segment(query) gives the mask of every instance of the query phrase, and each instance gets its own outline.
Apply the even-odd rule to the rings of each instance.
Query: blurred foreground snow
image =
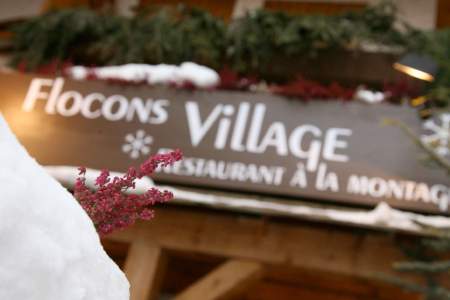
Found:
[[[0,114],[0,290],[0,299],[15,300],[124,300],[129,299],[129,285],[125,276],[104,251],[92,222],[71,194],[67,191],[30,157],[11,132]]]

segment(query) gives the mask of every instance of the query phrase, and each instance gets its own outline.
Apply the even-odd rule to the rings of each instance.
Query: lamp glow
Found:
[[[411,105],[415,107],[422,105],[427,102],[427,98],[425,96],[421,96],[416,98],[415,98],[411,100]]]
[[[434,76],[430,74],[414,68],[398,63],[394,63],[394,68],[399,71],[405,73],[410,76],[418,79],[426,81],[430,81],[430,82],[434,80]]]
[[[409,53],[403,57],[397,62],[393,66],[395,69],[408,75],[415,78],[426,81],[433,81],[438,68],[437,64],[434,60],[427,56],[421,55],[414,53]]]

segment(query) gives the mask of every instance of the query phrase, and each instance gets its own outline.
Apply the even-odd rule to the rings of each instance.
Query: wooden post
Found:
[[[177,295],[174,299],[177,300],[221,300],[228,299],[240,293],[253,283],[261,278],[263,271],[263,267],[260,263],[249,261],[231,259],[220,266]]]
[[[131,294],[130,300],[152,300],[157,298],[164,273],[166,265],[166,258],[161,247],[158,246],[141,237],[139,237],[132,242],[125,263],[124,270],[131,286],[130,290]]]

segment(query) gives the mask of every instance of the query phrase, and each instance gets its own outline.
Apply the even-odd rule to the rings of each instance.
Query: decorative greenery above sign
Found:
[[[317,102],[303,103],[268,94],[216,91],[194,91],[126,85],[114,85],[96,81],[73,81],[61,78],[44,78],[15,74],[1,74],[0,79],[2,84],[0,109],[21,141],[43,165],[81,165],[101,169],[107,166],[116,171],[123,171],[130,164],[137,164],[145,159],[147,155],[179,148],[183,150],[185,157],[183,161],[158,173],[154,179],[166,182],[257,193],[297,197],[372,206],[382,201],[399,208],[447,214],[450,190],[444,171],[427,168],[416,159],[420,152],[399,129],[380,125],[383,118],[396,118],[419,132],[420,123],[411,109],[386,105],[368,106],[357,103]]]
[[[295,16],[262,10],[253,12],[228,24],[201,10],[187,8],[154,10],[140,9],[138,14],[132,18],[103,14],[85,9],[72,9],[53,11],[20,24],[14,28],[13,42],[15,63],[25,70],[33,70],[40,66],[53,63],[57,65],[68,63],[90,66],[115,65],[129,63],[164,64],[179,64],[188,60],[213,67],[218,71],[228,65],[246,76],[255,76],[270,81],[290,80],[299,75],[310,75],[307,68],[304,74],[297,74],[299,61],[303,56],[311,57],[340,49],[355,50],[365,49],[376,50],[395,49],[397,53],[404,51],[417,51],[429,55],[439,63],[440,70],[433,85],[427,88],[429,97],[436,106],[446,106],[450,100],[450,67],[448,57],[450,42],[450,30],[424,32],[403,24],[406,30],[398,30],[397,25],[402,22],[397,19],[395,5],[389,1],[382,1],[377,5],[368,7],[361,12],[352,12],[335,16]],[[363,80],[359,84],[374,84]]]
[[[89,65],[113,65],[129,63],[140,63],[155,64],[160,63],[177,64],[188,61],[219,68],[229,63],[241,71],[249,72],[266,68],[275,56],[296,57],[307,54],[312,54],[321,49],[349,48],[358,49],[364,43],[372,43],[395,46],[403,46],[407,44],[408,35],[395,28],[396,10],[392,3],[385,2],[356,13],[352,12],[336,16],[290,16],[286,14],[261,10],[253,12],[227,25],[221,20],[199,9],[190,9],[182,6],[176,9],[142,10],[132,18],[103,14],[85,9],[69,9],[50,12],[15,27],[13,43],[16,50],[16,60],[32,68],[56,60],[62,61],[69,60],[76,64]]]

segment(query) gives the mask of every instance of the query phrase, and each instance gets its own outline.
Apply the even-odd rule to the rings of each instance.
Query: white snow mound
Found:
[[[139,64],[128,64],[116,66],[94,67],[75,66],[65,69],[68,75],[77,80],[86,80],[92,73],[97,79],[108,80],[123,80],[129,82],[146,82],[151,85],[163,84],[161,85],[170,84],[181,85],[189,82],[198,88],[212,88],[216,86],[220,83],[220,78],[218,73],[214,70],[205,66],[190,62],[183,62],[180,66],[164,64],[155,65]]]
[[[92,222],[76,200],[33,159],[26,152],[9,129],[0,113],[0,299],[17,300],[129,300],[129,284],[125,276],[104,251]]]

